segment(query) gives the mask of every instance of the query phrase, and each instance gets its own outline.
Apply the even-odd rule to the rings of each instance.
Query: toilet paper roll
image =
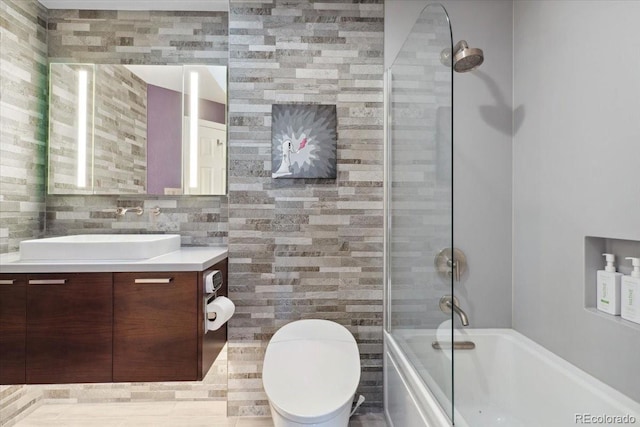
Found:
[[[206,319],[205,320],[206,331],[213,330],[213,331],[217,330],[221,327],[231,318],[235,311],[235,305],[231,300],[223,296],[221,296],[214,299],[212,302],[208,303],[206,308],[207,314],[215,313],[216,317],[213,321]]]

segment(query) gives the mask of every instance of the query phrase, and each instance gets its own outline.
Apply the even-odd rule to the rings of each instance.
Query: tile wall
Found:
[[[100,188],[116,189],[118,193],[145,193],[147,186],[147,84],[132,72],[124,67],[110,66],[96,67],[95,82],[94,154],[93,159],[94,189],[98,195]]]
[[[51,62],[66,62],[81,61],[104,64],[196,64],[227,65],[227,12],[107,11],[79,10],[50,10],[48,22],[48,54]]]
[[[140,196],[133,195],[129,196],[47,196],[46,224],[48,236],[61,236],[71,234],[135,233],[167,233],[180,234],[182,246],[217,246],[226,244],[228,231],[228,212],[226,196],[182,196],[178,197]],[[128,213],[123,217],[117,217],[114,211],[116,206],[125,207],[133,207],[142,206],[145,211],[141,217],[133,213]],[[161,213],[157,216],[151,211],[158,207]]]
[[[0,200],[0,253],[16,251],[20,240],[41,237],[44,211],[46,118],[47,62],[47,33],[46,26],[47,10],[35,1],[3,0],[0,4],[0,50],[1,54],[0,79],[1,96],[0,101]]]
[[[99,11],[86,10],[50,10],[48,21],[48,54],[50,62],[83,62],[101,64],[189,64],[228,65],[227,41],[228,21],[226,12]],[[71,234],[102,233],[181,233],[183,245],[215,246],[227,243],[227,196],[192,197],[142,196],[68,196],[48,195],[46,203],[46,232],[48,236]],[[159,206],[162,214],[157,217],[147,213],[141,217],[131,214],[119,219],[111,212],[104,212],[119,206],[142,206],[149,208]]]
[[[46,119],[47,55],[46,9],[34,1],[2,0],[0,4],[0,214],[0,254],[17,250],[20,241],[41,236],[44,213],[44,207]],[[5,420],[23,413],[26,409],[34,406],[41,398],[41,394],[23,386],[0,386],[0,420]]]
[[[147,84],[124,66],[109,64],[98,67],[82,64],[54,63],[49,67],[50,85],[49,131],[48,168],[48,191],[54,194],[87,194],[108,190],[112,193],[146,194],[147,162]],[[86,71],[88,76],[87,97],[87,188],[79,188],[76,180],[78,112],[78,75],[80,70]]]
[[[346,326],[357,338],[361,354],[362,374],[359,392],[364,394],[370,407],[381,408],[382,394],[383,146],[383,1],[342,1],[280,0],[250,1],[232,0],[229,23],[230,76],[229,89],[229,150],[230,164],[229,221],[230,296],[236,303],[237,309],[229,330],[229,415],[262,415],[269,411],[261,380],[262,362],[267,341],[279,327],[293,320],[304,318],[322,318],[336,321]],[[275,103],[312,103],[336,105],[338,118],[337,180],[271,179],[271,105]]]

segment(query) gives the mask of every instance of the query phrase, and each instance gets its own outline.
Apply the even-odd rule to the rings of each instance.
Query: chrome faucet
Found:
[[[465,312],[460,308],[458,299],[455,296],[447,295],[441,298],[439,303],[440,309],[446,314],[450,314],[453,310],[460,318],[461,322],[463,326],[468,326],[469,322],[468,318]]]
[[[128,208],[122,207],[118,207],[116,210],[116,215],[119,216],[123,216],[128,212],[130,211],[136,213],[136,215],[140,216],[144,213],[144,209],[143,208],[139,206],[140,207],[132,207]]]

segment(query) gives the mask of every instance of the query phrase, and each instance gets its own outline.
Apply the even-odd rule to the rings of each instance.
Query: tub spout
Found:
[[[468,326],[469,322],[468,317],[464,311],[460,308],[458,299],[455,297],[450,295],[446,295],[441,298],[440,303],[440,308],[444,313],[449,314],[453,311],[460,317],[461,322],[463,326]]]
[[[466,314],[457,304],[453,304],[449,301],[448,304],[453,310],[453,311],[459,315],[461,322],[463,326],[468,326],[469,324],[468,318]]]

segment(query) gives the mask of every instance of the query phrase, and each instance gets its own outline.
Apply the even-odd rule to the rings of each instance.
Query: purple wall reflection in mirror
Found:
[[[182,111],[181,104],[182,94],[179,92],[148,84],[147,89],[147,175],[147,194],[165,194],[165,189],[180,189],[182,176],[181,166],[182,152],[181,146],[182,136]],[[225,124],[225,105],[217,102],[201,99],[199,105],[199,115],[201,119]],[[188,96],[185,96],[185,115],[188,115]]]

